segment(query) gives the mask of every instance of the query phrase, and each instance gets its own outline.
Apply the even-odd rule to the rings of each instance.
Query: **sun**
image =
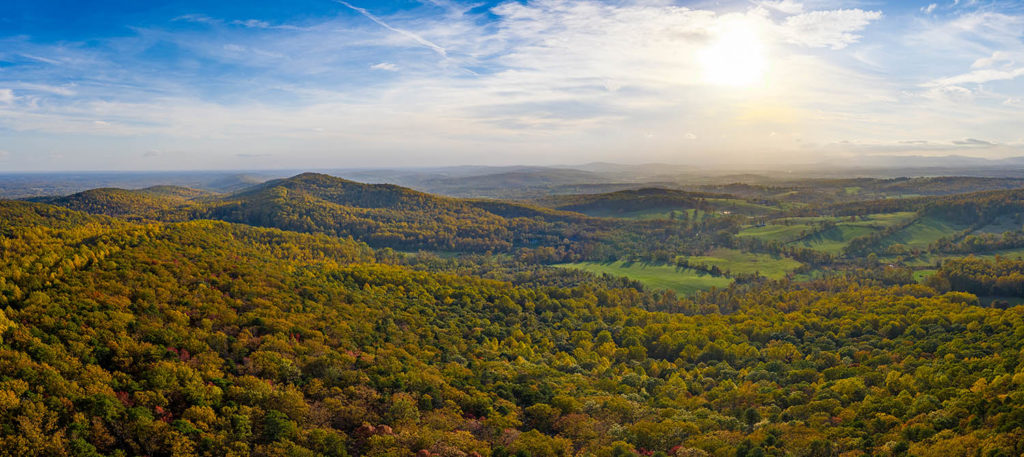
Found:
[[[763,83],[767,66],[764,44],[757,32],[755,25],[748,22],[736,20],[723,24],[713,41],[705,48],[698,53],[698,60],[702,70],[704,82],[709,84],[742,87],[754,86]]]

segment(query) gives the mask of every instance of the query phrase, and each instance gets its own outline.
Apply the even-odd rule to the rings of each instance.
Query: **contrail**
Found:
[[[334,0],[337,2],[361,14],[381,26],[396,33],[403,35],[412,39],[418,43],[433,50],[441,56],[447,59],[447,53],[444,48],[412,32],[405,30],[393,27],[383,21],[365,9],[353,5],[343,0]]]

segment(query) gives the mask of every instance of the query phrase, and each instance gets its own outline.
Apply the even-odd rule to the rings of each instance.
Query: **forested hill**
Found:
[[[253,198],[260,198],[268,193],[298,192],[333,204],[361,208],[417,210],[426,211],[441,208],[447,209],[460,206],[459,200],[427,194],[399,186],[388,184],[366,184],[317,173],[304,173],[290,178],[269,181],[237,193],[225,200],[230,201],[238,201]]]
[[[508,201],[454,198],[432,195],[393,185],[359,183],[322,174],[306,173],[289,178],[270,181],[230,195],[217,195],[177,188],[159,188],[139,190],[99,189],[64,197],[48,198],[43,201],[74,209],[133,220],[176,221],[211,219],[309,233],[320,233],[336,236],[350,236],[373,246],[407,250],[516,253],[551,262],[610,257],[650,251],[659,246],[689,252],[699,241],[668,221],[633,221],[593,218],[581,214]],[[695,232],[704,229],[706,224],[692,227]]]
[[[114,188],[102,188],[89,190],[63,197],[45,197],[32,199],[36,201],[53,204],[76,210],[90,213],[139,219],[142,218],[160,220],[185,220],[197,217],[199,213],[197,203],[202,200],[213,198],[214,194],[194,189],[172,186],[157,186],[138,190],[129,190]]]
[[[520,247],[557,246],[571,242],[585,244],[588,237],[579,233],[572,233],[563,222],[566,218],[598,228],[615,224],[587,221],[583,215],[562,214],[509,203],[493,204],[431,195],[392,185],[364,184],[324,175],[307,173],[288,179],[273,181],[225,198],[207,208],[203,214],[208,218],[304,232],[353,237],[376,246],[410,250],[423,249],[481,252],[487,251],[508,252]]]

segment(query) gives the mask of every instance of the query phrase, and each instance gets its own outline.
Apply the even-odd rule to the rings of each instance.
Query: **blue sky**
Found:
[[[0,170],[224,169],[423,166],[465,164],[567,164],[597,161],[756,165],[857,159],[866,155],[966,155],[997,158],[1024,154],[1024,3],[1004,1],[698,1],[642,0],[630,1],[538,0],[463,2],[457,0],[180,2],[8,0],[0,3]]]

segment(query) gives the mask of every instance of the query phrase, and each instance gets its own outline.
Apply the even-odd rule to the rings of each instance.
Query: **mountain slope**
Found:
[[[134,190],[115,188],[99,188],[61,197],[53,197],[39,198],[35,200],[89,213],[138,219],[169,220],[180,221],[194,218],[198,202],[204,199],[212,198],[213,194],[199,190],[174,186],[155,186],[146,189]]]
[[[304,232],[318,232],[338,236],[350,236],[374,245],[403,249],[427,249],[469,251],[508,251],[515,247],[556,243],[567,237],[563,227],[557,227],[544,219],[563,220],[575,216],[509,203],[489,203],[436,196],[393,185],[364,184],[320,174],[307,173],[286,179],[271,181],[226,198],[204,212],[208,218]]]

